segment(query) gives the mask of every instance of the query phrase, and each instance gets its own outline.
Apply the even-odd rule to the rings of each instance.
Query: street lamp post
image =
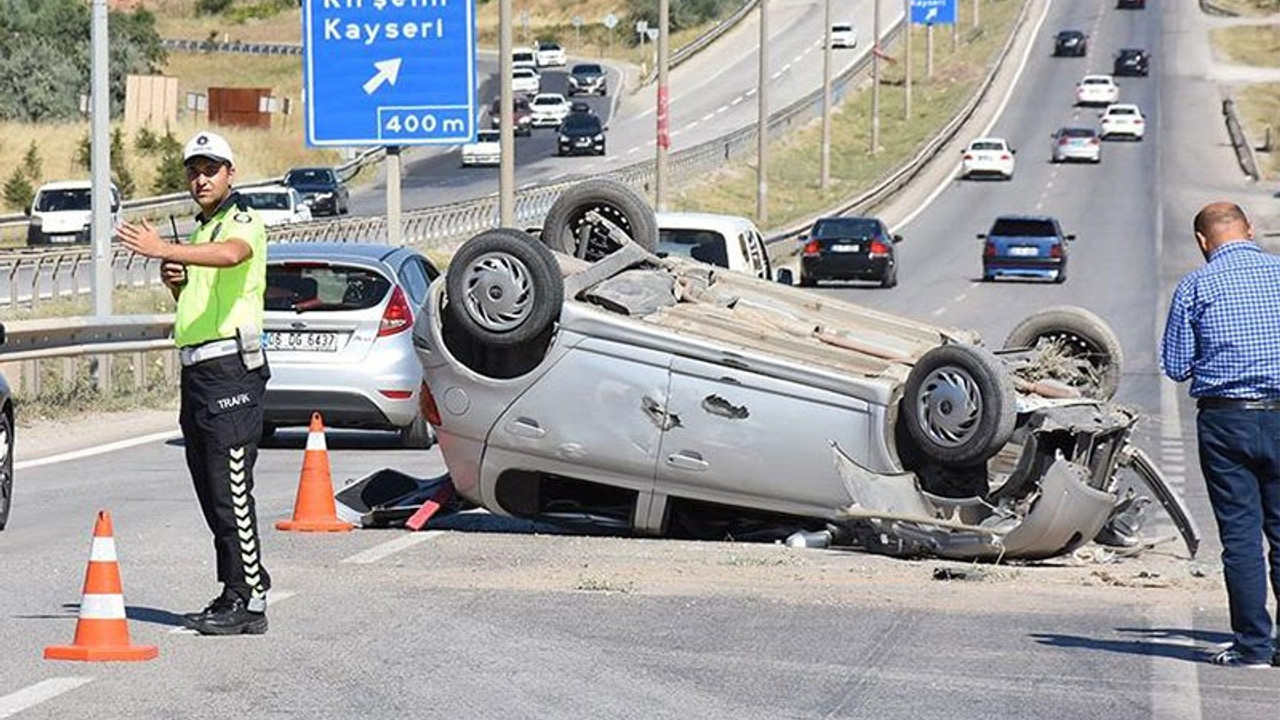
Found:
[[[872,99],[870,145],[870,151],[873,155],[879,151],[880,143],[880,101],[881,67],[880,49],[881,23],[880,0],[873,0],[873,35],[872,58]]]
[[[825,0],[824,7],[824,23],[823,86],[822,127],[820,170],[820,186],[822,191],[828,191],[830,180],[831,107],[831,90],[832,28],[831,6],[832,0]]]
[[[659,0],[659,23],[657,43],[657,93],[656,132],[655,202],[658,211],[666,211],[667,172],[667,158],[670,142],[669,130],[668,45],[669,13],[670,0]]]
[[[904,120],[910,120],[912,115],[912,45],[913,25],[911,19],[911,0],[904,0],[904,21],[905,25],[904,32],[905,37],[904,48],[904,70],[905,74],[904,91]]]
[[[500,157],[499,180],[499,222],[502,227],[514,227],[515,187],[514,97],[512,86],[512,55],[513,45],[511,16],[513,11],[512,0],[499,0],[499,66],[500,88],[499,101]]]
[[[768,90],[768,45],[767,0],[760,0],[760,30],[759,53],[757,143],[758,156],[757,181],[757,222],[762,228],[768,224],[767,202],[767,155],[768,133],[768,104],[767,100]]]

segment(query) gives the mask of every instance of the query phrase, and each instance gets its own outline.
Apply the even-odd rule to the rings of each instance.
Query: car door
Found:
[[[637,492],[636,513],[646,513],[651,496],[669,384],[670,354],[600,338],[569,340],[572,347],[505,409],[489,431],[481,471],[486,493],[490,491],[503,471],[522,470],[582,480]]]
[[[860,399],[793,382],[690,358],[676,357],[673,361],[666,427],[661,443],[655,489],[657,494],[795,513],[843,506],[852,502],[836,470],[830,443],[834,441],[855,460],[866,461],[873,426],[870,404]]]

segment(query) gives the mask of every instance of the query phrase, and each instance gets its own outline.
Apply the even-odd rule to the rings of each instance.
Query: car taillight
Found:
[[[412,327],[413,321],[412,311],[401,288],[397,286],[393,291],[391,298],[381,319],[378,333],[379,337],[394,335]]]
[[[1101,144],[1101,140],[1099,138],[1095,137],[1090,139],[1090,143],[1093,145],[1099,145]]]
[[[988,242],[984,245],[984,249],[983,253],[984,257],[995,257],[997,253],[995,243]]]
[[[821,243],[815,240],[810,240],[804,247],[802,253],[807,256],[819,255],[821,251]]]
[[[442,425],[442,419],[437,405],[433,395],[428,385],[424,382],[421,386],[421,391],[419,395],[419,411],[429,424],[438,427]]]
[[[1070,139],[1065,137],[1059,139],[1058,144],[1058,145],[1063,146],[1070,144]]]
[[[1144,120],[1139,118],[1134,121],[1135,124],[1140,125],[1144,124]]]
[[[873,240],[869,247],[869,253],[871,257],[883,256],[887,256],[890,251],[889,246],[880,240]]]
[[[1003,161],[1011,160],[1012,156],[1008,154],[1002,154],[1000,159]]]
[[[388,398],[401,400],[410,398],[412,395],[412,390],[406,390],[380,389],[379,393]]]
[[[971,154],[966,154],[962,157],[964,161],[972,161],[975,157]]]
[[[1063,254],[1062,247],[1061,245],[1053,245],[1050,249],[1050,257],[1055,258],[1062,258]]]

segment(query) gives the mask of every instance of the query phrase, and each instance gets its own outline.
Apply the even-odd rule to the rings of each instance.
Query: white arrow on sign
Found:
[[[925,22],[927,23],[935,18],[938,14],[938,6],[933,6],[935,7],[930,7],[925,17]]]
[[[402,61],[402,58],[392,58],[392,59],[375,62],[374,66],[377,70],[376,74],[363,84],[363,89],[366,94],[371,94],[377,90],[385,81],[393,86],[396,82]]]

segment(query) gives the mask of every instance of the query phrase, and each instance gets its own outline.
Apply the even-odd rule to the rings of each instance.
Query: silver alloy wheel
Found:
[[[979,426],[982,414],[983,404],[980,389],[975,379],[963,369],[955,366],[943,366],[933,370],[924,380],[916,399],[921,430],[934,442],[943,447],[957,447],[967,442]]]
[[[514,256],[503,253],[487,253],[475,259],[467,269],[463,281],[465,290],[464,301],[467,312],[477,324],[492,332],[507,332],[521,325],[531,312],[534,292],[529,270],[525,264]]]

